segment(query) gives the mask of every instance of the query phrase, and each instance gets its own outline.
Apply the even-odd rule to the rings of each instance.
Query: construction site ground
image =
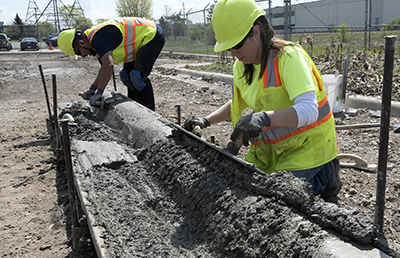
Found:
[[[42,67],[51,104],[53,95],[52,88],[53,84],[57,85],[57,102],[67,102],[82,101],[78,93],[89,87],[94,80],[100,67],[96,58],[75,59],[62,53],[46,53],[8,54],[0,53],[0,109],[2,114],[0,121],[0,217],[0,257],[96,257],[95,251],[77,252],[72,250],[69,214],[68,189],[64,171],[58,168],[55,156],[54,139],[50,133],[51,126],[39,66]],[[201,77],[189,77],[180,75],[174,72],[173,68],[186,64],[200,63],[206,61],[201,59],[173,58],[162,55],[157,61],[151,77],[155,95],[156,112],[170,121],[176,122],[178,104],[181,108],[182,122],[191,114],[204,116],[213,111],[230,99],[232,91],[230,84],[210,82]],[[386,203],[384,227],[384,237],[400,242],[400,164],[399,153],[400,139],[399,135],[390,130],[387,178],[386,187]],[[353,168],[342,168],[340,174],[344,186],[339,195],[339,206],[347,205],[358,208],[374,218],[377,174],[375,169],[370,171]],[[380,132],[378,127],[342,130],[337,132],[339,154],[354,154],[364,159],[370,164],[378,164],[379,140]],[[335,114],[336,125],[344,125],[370,123],[380,123],[379,113],[366,107]],[[215,144],[224,148],[228,143],[233,128],[229,121],[204,129],[202,137],[209,141],[211,136],[215,137]],[[117,91],[126,95],[126,88],[116,75]],[[392,116],[391,124],[396,124],[400,119]],[[114,86],[112,80],[107,87],[114,92]],[[243,157],[246,149],[242,148],[239,157]],[[121,66],[117,65],[115,70],[118,71]]]

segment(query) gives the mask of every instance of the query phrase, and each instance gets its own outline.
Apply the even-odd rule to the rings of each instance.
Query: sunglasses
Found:
[[[76,28],[74,39],[72,43],[73,49],[74,49],[74,53],[78,56],[82,55],[81,54],[80,49],[78,44],[75,43],[79,40],[82,35],[82,31],[77,29]]]
[[[243,40],[233,47],[230,49],[235,49],[237,50],[241,48],[244,44],[247,39],[248,38],[253,36],[253,30],[251,29],[253,29],[252,27],[246,36],[245,36]]]

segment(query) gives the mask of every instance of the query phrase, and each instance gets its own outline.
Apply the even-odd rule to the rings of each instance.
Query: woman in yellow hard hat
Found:
[[[240,136],[245,146],[251,145],[245,157],[246,161],[253,163],[260,169],[268,173],[273,173],[279,171],[290,171],[294,176],[304,178],[311,183],[314,195],[319,195],[327,201],[337,202],[337,195],[342,186],[339,176],[339,163],[337,159],[337,148],[334,118],[328,103],[321,75],[307,53],[297,44],[275,38],[275,34],[264,11],[252,0],[219,0],[213,10],[212,23],[216,38],[215,52],[229,50],[236,60],[233,69],[233,99],[217,110],[203,118],[192,116],[185,121],[185,128],[191,130],[192,126],[197,125],[203,128],[230,119],[235,128],[230,138],[234,141]],[[242,116],[243,112],[250,107],[254,112],[249,115]]]
[[[60,33],[57,42],[59,47],[64,53],[75,56],[80,56],[84,57],[89,55],[98,56],[101,66],[99,73],[90,88],[84,91],[83,98],[88,99],[92,105],[102,98],[103,92],[112,76],[114,64],[123,62],[124,66],[120,71],[120,77],[123,82],[128,88],[128,97],[132,99],[154,111],[155,110],[154,95],[152,86],[148,76],[165,43],[165,39],[162,33],[162,29],[152,21],[134,17],[123,17],[104,22],[89,29],[83,32],[77,29],[67,30]]]

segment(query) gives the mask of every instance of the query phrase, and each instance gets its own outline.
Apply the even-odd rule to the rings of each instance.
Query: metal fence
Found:
[[[379,9],[375,2],[391,1],[395,2],[399,0],[324,0],[320,1],[290,0],[256,0],[257,4],[264,9],[276,33],[278,38],[299,42],[311,55],[318,55],[325,52],[327,48],[338,45],[347,52],[351,52],[355,50],[369,50],[373,51],[382,50],[384,46],[384,38],[387,34],[400,36],[400,25],[379,24],[379,22],[389,18],[395,18],[387,8]],[[212,11],[215,3],[210,3],[196,10],[190,9],[174,10],[173,14],[161,16],[156,22],[162,27],[166,40],[164,51],[217,55],[214,51],[215,37],[211,23]],[[31,26],[4,25],[2,32],[12,39],[17,40],[28,36],[43,40],[47,35],[56,33],[56,29],[48,24]],[[370,18],[375,16],[373,25]]]
[[[362,50],[370,50],[374,51],[383,49],[385,35],[400,35],[400,25],[379,24],[378,22],[389,16],[396,17],[389,11],[382,10],[378,13],[375,9],[380,9],[370,0],[331,0],[315,1],[267,0],[257,1],[257,5],[264,9],[269,20],[279,38],[298,42],[314,54],[318,55],[334,45],[339,45],[347,51]],[[214,4],[210,4],[201,9],[186,11],[178,10],[172,15],[164,16],[157,20],[158,24],[163,28],[166,39],[164,51],[207,54],[216,55],[214,51],[215,37],[211,23],[212,11]],[[372,14],[375,18],[373,25],[371,22]],[[398,1],[396,0],[384,0],[388,1]]]

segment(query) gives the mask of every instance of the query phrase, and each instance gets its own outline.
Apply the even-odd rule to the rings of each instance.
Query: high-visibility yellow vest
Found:
[[[89,41],[91,42],[94,36],[97,31],[105,26],[109,25],[113,25],[117,27],[121,31],[123,38],[121,43],[113,52],[114,65],[123,62],[128,62],[135,61],[138,50],[143,46],[153,39],[156,34],[157,30],[155,23],[151,21],[140,18],[132,17],[123,17],[104,22],[85,31]]]
[[[312,66],[313,79],[316,84],[315,91],[318,103],[318,117],[317,121],[307,126],[299,128],[290,128],[264,127],[259,137],[254,139],[252,144],[246,155],[245,160],[256,165],[260,169],[268,173],[280,171],[291,171],[309,169],[322,165],[334,159],[337,155],[337,146],[334,119],[328,101],[322,78],[311,58],[309,58]],[[256,95],[255,112],[283,109],[295,105],[290,99],[284,83],[281,79],[280,72],[282,68],[280,63],[279,52],[271,50],[266,68],[262,80],[255,76],[258,81],[258,88]],[[231,104],[231,118],[234,126],[242,116],[244,100],[241,97],[239,89],[234,84],[234,95]],[[238,75],[235,79],[236,83],[245,83],[245,78]],[[242,64],[236,63],[234,67],[234,75],[237,66]]]

